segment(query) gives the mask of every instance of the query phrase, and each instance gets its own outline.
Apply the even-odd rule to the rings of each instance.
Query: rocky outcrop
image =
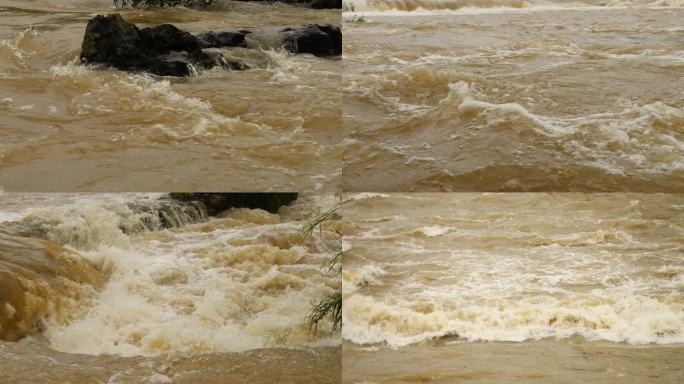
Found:
[[[309,7],[311,8],[318,9],[341,9],[342,7],[342,0],[313,0],[309,2],[307,2]]]
[[[245,36],[252,32],[248,30],[241,30],[234,32],[204,32],[197,35],[198,40],[203,48],[222,47],[247,47]]]
[[[123,70],[139,70],[163,76],[187,76],[199,69],[208,69],[217,67],[234,70],[248,70],[249,66],[238,61],[229,60],[219,52],[207,48],[228,48],[232,47],[249,48],[274,49],[284,48],[293,53],[305,53],[320,56],[341,56],[342,44],[342,36],[339,28],[332,25],[310,25],[249,30],[240,30],[232,32],[204,32],[195,36],[170,24],[139,29],[136,25],[125,20],[117,14],[107,16],[99,15],[89,21],[85,33],[82,45],[81,62],[91,64],[99,64]]]
[[[240,63],[227,61],[220,53],[203,51],[199,41],[196,37],[169,24],[162,25],[140,29],[117,14],[106,16],[99,15],[89,21],[85,31],[80,59],[83,63],[94,64],[101,64],[124,70],[138,70],[164,76],[186,76],[190,74],[197,68],[209,69],[218,66],[229,69],[247,69],[244,65]]]
[[[297,199],[298,193],[171,193],[170,198],[184,202],[197,201],[203,203],[207,210],[208,214],[213,216],[232,208],[241,208],[262,209],[272,213],[276,213],[283,206],[288,204]]]
[[[258,29],[260,30],[242,30],[230,32],[208,32],[202,33],[197,36],[202,47],[207,48],[236,47],[268,49],[276,49],[283,48],[293,53],[300,54],[312,54],[318,56],[337,56],[342,54],[342,34],[338,27],[328,24],[322,25],[310,24],[308,25]]]
[[[281,30],[284,41],[284,47],[295,53],[307,53],[319,56],[326,56],[341,55],[342,51],[342,35],[340,29],[331,25],[307,25],[300,27],[288,27]]]

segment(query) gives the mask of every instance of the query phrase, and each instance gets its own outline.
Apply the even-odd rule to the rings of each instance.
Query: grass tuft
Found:
[[[341,326],[342,320],[342,292],[340,287],[334,293],[326,297],[314,306],[307,317],[310,332],[316,334],[319,322],[326,318],[330,318],[333,324],[332,331],[336,330]],[[319,215],[304,225],[300,230],[301,234],[309,237],[314,236],[317,227],[320,235],[322,235],[324,224],[332,220],[339,220],[340,216],[338,212],[346,202],[339,198],[335,206]],[[334,232],[337,236],[339,240],[335,246],[334,251],[334,256],[323,265],[327,273],[341,274],[342,248],[341,234],[339,230],[339,226],[334,226]]]
[[[315,334],[317,330],[318,323],[328,316],[333,320],[333,325],[332,329],[333,331],[337,329],[341,326],[342,318],[342,292],[340,287],[336,292],[320,301],[312,310],[307,317],[311,331]]]

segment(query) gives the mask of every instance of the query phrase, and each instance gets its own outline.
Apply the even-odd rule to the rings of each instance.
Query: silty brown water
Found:
[[[359,194],[344,208],[343,335],[343,383],[459,382],[516,383],[548,382],[675,383],[682,381],[681,363],[684,355],[684,265],[682,242],[684,234],[684,196],[655,194],[495,194],[457,193],[449,194]]]
[[[304,222],[335,201],[333,196],[304,196],[275,215],[258,209],[236,209],[210,219],[200,206],[189,206],[168,200],[159,194],[46,194],[1,194],[2,218],[0,237],[0,334],[0,381],[23,383],[98,383],[188,383],[192,382],[223,383],[227,380],[267,383],[279,377],[282,382],[337,383],[340,379],[340,334],[326,318],[312,333],[306,318],[314,304],[340,287],[340,277],[321,269],[339,243],[338,236],[326,230],[309,239],[298,232]]]
[[[453,0],[437,1],[349,0],[344,15],[344,125],[350,136],[345,145],[343,184],[348,191],[681,191],[684,187],[684,76],[684,30],[681,23],[684,13],[681,1],[631,2],[506,1]]]
[[[0,148],[0,186],[9,191],[142,191],[197,190],[265,191],[272,190],[335,190],[340,183],[341,159],[340,99],[341,63],[336,59],[290,54],[276,50],[228,49],[223,52],[255,67],[247,71],[208,71],[187,79],[161,78],[112,70],[98,70],[76,64],[87,21],[95,15],[118,12],[125,18],[141,26],[170,23],[192,33],[319,23],[340,24],[340,10],[314,10],[298,6],[224,1],[205,11],[181,8],[117,11],[108,0],[69,0],[25,1],[1,0],[0,8],[0,128],[3,138]]]

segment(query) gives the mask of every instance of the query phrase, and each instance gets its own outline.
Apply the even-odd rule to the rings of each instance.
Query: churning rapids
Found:
[[[223,49],[224,55],[249,64],[255,69],[244,71],[210,70],[186,79],[162,78],[113,70],[98,70],[76,64],[87,21],[95,15],[119,12],[124,18],[142,26],[170,23],[192,33],[323,23],[340,24],[340,10],[316,10],[292,5],[221,1],[206,11],[179,8],[148,10],[114,10],[112,0],[0,0],[0,186],[13,191],[206,191],[335,190],[339,184],[341,171],[340,100],[341,63],[339,59],[290,54],[281,50]]]
[[[524,383],[532,382],[679,383],[684,377],[681,367],[684,355],[684,195],[641,194],[452,194],[359,194],[344,210],[343,335],[343,383],[443,382]]]
[[[54,383],[215,383],[238,382],[263,383],[336,383],[340,376],[340,335],[326,319],[320,323],[315,335],[311,333],[306,318],[313,304],[340,288],[340,279],[320,268],[339,244],[338,236],[325,230],[309,238],[298,232],[304,222],[335,201],[333,196],[303,196],[274,214],[258,209],[236,208],[209,218],[203,205],[170,200],[159,194],[4,194],[0,196],[0,341],[0,372],[0,382],[23,384]]]
[[[343,184],[348,191],[682,191],[684,187],[684,3],[679,0],[634,1],[492,0],[350,0],[345,2],[344,26],[343,123],[351,136],[345,143]]]

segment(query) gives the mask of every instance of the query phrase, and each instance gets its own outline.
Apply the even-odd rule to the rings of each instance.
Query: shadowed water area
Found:
[[[340,278],[321,267],[339,245],[338,237],[325,229],[310,238],[298,232],[304,223],[334,201],[333,196],[305,196],[274,214],[260,209],[235,208],[211,218],[202,204],[173,201],[160,194],[89,194],[67,195],[3,194],[0,200],[0,382],[25,383],[221,383],[232,382],[339,383],[341,372],[340,334],[327,318],[320,322],[316,331],[310,331],[307,316],[315,303],[339,289]]]
[[[170,23],[191,33],[310,24],[340,24],[340,10],[315,10],[293,5],[221,1],[205,10],[179,8],[142,10],[116,10],[108,0],[69,0],[23,1],[0,0],[0,131],[3,137],[0,147],[0,186],[7,190],[36,191],[245,190],[254,191],[283,190],[333,190],[340,183],[340,98],[341,64],[339,59],[290,54],[284,51],[237,48],[221,49],[226,57],[249,64],[253,68],[245,71],[209,70],[188,78],[165,78],[113,70],[100,70],[77,64],[86,23],[95,15],[116,12],[141,27]]]
[[[350,0],[344,18],[344,124],[351,135],[345,146],[343,181],[346,190],[357,191],[652,191],[675,192],[684,189],[684,42],[684,10],[680,1],[603,2],[450,0],[436,1]]]
[[[612,383],[680,383],[684,377],[681,366],[684,356],[684,226],[684,197],[679,195],[647,194],[361,194],[349,196],[355,200],[344,207],[343,336],[343,383],[466,382],[490,383],[579,382]]]

